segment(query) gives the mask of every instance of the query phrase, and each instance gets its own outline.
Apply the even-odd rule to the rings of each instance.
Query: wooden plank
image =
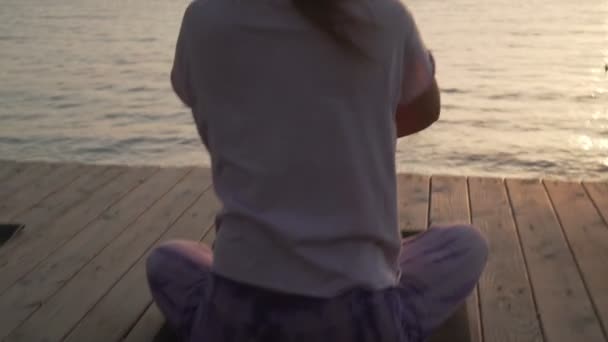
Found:
[[[433,176],[431,180],[431,198],[430,225],[459,224],[470,224],[470,216],[468,194],[466,178],[462,177]]]
[[[430,177],[421,175],[401,174],[398,177],[398,201],[399,227],[401,231],[409,232],[423,230],[427,229],[428,223],[429,201],[429,195]]]
[[[584,186],[593,202],[603,218],[604,222],[608,223],[608,182],[603,183],[595,182],[586,183],[584,185]]]
[[[44,176],[35,178],[28,184],[22,187],[16,192],[11,195],[10,199],[0,204],[0,220],[10,221],[17,215],[30,208],[58,190],[76,180],[83,170],[84,166],[76,164],[61,164],[50,172]]]
[[[43,252],[47,255],[33,270],[22,270],[19,266],[23,263],[18,260],[11,264],[11,277],[15,274],[26,274],[0,297],[0,310],[13,313],[8,317],[0,321],[0,340],[14,329],[39,308],[83,267],[139,217],[144,212],[155,203],[181,179],[185,176],[188,170],[180,169],[170,169],[159,172],[148,168],[142,169],[146,175],[154,173],[141,184],[141,173],[137,171],[127,173],[127,179],[138,184],[131,186],[132,191],[114,203],[100,215],[99,207],[94,210],[95,216],[85,223],[84,229],[73,231],[69,237],[62,235],[61,225],[54,230],[63,240],[69,239],[61,249],[56,249],[52,252],[48,249]],[[25,254],[26,260],[38,260],[41,254]],[[114,183],[119,186],[130,185],[124,183],[125,177],[120,177],[121,182]],[[0,271],[3,275],[0,280],[3,284],[6,272]],[[73,219],[78,219],[83,212],[79,212],[78,216],[72,217],[68,223]],[[42,240],[39,245],[44,248],[45,244]],[[62,226],[68,230],[71,226]]]
[[[137,263],[84,318],[68,337],[66,341],[83,341],[96,342],[117,341],[124,337],[140,316],[152,302],[152,297],[148,290],[145,268],[145,263],[150,249]],[[163,236],[160,241],[165,241],[178,239],[195,240],[201,240],[208,233],[214,222],[215,215],[220,207],[219,203],[213,192],[210,190],[205,192],[195,203]]]
[[[521,237],[521,242],[531,281],[546,340],[551,342],[570,341],[601,342],[605,341],[598,321],[572,255],[567,245],[554,212],[544,188],[538,180],[508,180],[507,185],[518,230]]]
[[[53,171],[59,165],[44,163],[32,163],[27,165],[25,169],[3,180],[0,184],[0,205],[3,205],[11,200],[11,196],[21,188],[38,180],[45,175]]]
[[[14,217],[13,221],[25,224],[27,228],[22,232],[21,236],[35,234],[37,230],[46,228],[57,218],[66,212],[80,202],[92,196],[97,189],[107,183],[126,170],[125,168],[97,166],[84,166],[78,170],[80,176],[73,182],[63,187],[56,192],[47,197],[29,209]],[[6,254],[6,250],[1,250],[0,257]],[[14,240],[16,245],[20,245],[18,239]]]
[[[180,181],[132,224],[125,229],[58,291],[50,298],[21,325],[10,334],[5,341],[60,340],[69,333],[81,319],[111,288],[162,235],[182,215],[210,184],[210,177],[201,179],[200,174],[191,171],[184,179],[174,169],[162,172],[171,179],[173,184],[176,177]],[[96,249],[99,234],[111,229],[103,225],[85,246],[87,250]],[[152,184],[148,192],[153,192],[159,184]],[[73,301],[74,294],[78,294],[79,300]]]
[[[136,324],[128,334],[121,342],[143,342],[154,341],[165,324],[165,319],[156,304],[152,303],[141,317]],[[202,243],[212,246],[216,235],[215,226],[212,226],[206,233],[202,241]]]
[[[39,229],[42,226],[48,227],[52,222],[70,210],[83,201],[97,195],[98,191],[113,181],[122,174],[126,172],[128,168],[120,167],[113,167],[94,166],[82,168],[80,177],[75,181],[42,201],[29,210],[16,217],[14,220],[25,223],[30,228],[35,227]],[[30,232],[29,228],[26,232]]]
[[[2,181],[2,179],[8,175],[10,176],[13,173],[17,163],[13,161],[4,160],[0,160],[0,181]]]
[[[2,160],[4,161],[0,161],[0,183],[4,182],[7,178],[13,177],[16,174],[21,172],[26,168],[28,164],[24,163],[18,163],[11,161],[6,161]]]
[[[436,225],[455,224],[460,223],[469,224],[471,220],[470,216],[468,190],[466,178],[461,177],[433,176],[431,180],[431,195],[430,226]],[[451,341],[456,342],[463,341],[478,342],[482,341],[480,320],[478,294],[476,289],[475,292],[467,299],[466,304],[453,315],[437,332],[432,339],[434,341]]]
[[[115,170],[108,169],[107,167],[87,166],[82,169],[83,173],[78,179],[61,190],[47,197],[32,208],[17,216],[12,220],[26,225],[26,229],[23,230],[0,250],[0,265],[2,265],[1,260],[10,258],[14,259],[18,253],[18,249],[32,249],[26,243],[32,240],[41,230],[45,230],[52,225],[53,221],[74,206],[74,205],[92,195],[95,190],[109,181],[116,176],[116,172],[121,172],[127,169],[114,168]]]
[[[547,181],[545,185],[549,194],[572,251],[577,262],[593,304],[602,324],[604,335],[608,326],[608,275],[606,271],[608,263],[608,225],[604,221],[584,189],[580,183]]]
[[[112,205],[154,173],[157,169],[151,168],[134,168],[97,191],[94,196],[82,201],[56,220],[45,225],[43,229],[31,229],[32,225],[27,227],[28,234],[22,234],[0,250],[0,294],[4,293],[8,288],[25,275],[43,260],[47,259],[50,254],[70,239]],[[0,303],[4,302],[5,297],[0,296]],[[131,201],[140,200],[142,198],[135,198]],[[3,325],[0,321],[0,333]],[[0,304],[1,309],[4,304]]]
[[[484,340],[496,342],[542,342],[543,338],[534,303],[525,265],[506,190],[502,180],[485,178],[470,178],[469,183],[471,212],[473,225],[482,231],[488,242],[490,253],[487,265],[479,284],[479,290],[483,328]]]
[[[165,324],[165,319],[159,308],[155,303],[151,303],[151,304],[133,328],[122,342],[147,342],[154,341],[159,332]]]

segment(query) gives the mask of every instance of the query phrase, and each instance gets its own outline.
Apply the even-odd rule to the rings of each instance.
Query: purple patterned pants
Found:
[[[488,252],[486,242],[478,231],[468,226],[447,227],[434,227],[403,242],[403,249],[399,260],[402,274],[399,286],[381,291],[355,289],[333,298],[325,299],[283,294],[238,283],[214,274],[211,270],[213,259],[212,251],[206,246],[196,242],[180,241],[169,242],[156,248],[149,257],[147,267],[149,283],[153,297],[169,324],[185,342],[239,342],[243,341],[286,342],[332,341],[381,342],[414,342],[423,341],[462,304],[474,288],[485,265]]]

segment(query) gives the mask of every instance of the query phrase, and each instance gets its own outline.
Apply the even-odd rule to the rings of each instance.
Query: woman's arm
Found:
[[[398,105],[396,116],[397,137],[400,138],[422,131],[430,126],[440,118],[440,92],[436,80],[433,79],[429,88],[408,104],[402,104]]]
[[[440,111],[440,94],[435,76],[436,66],[433,54],[426,48],[412,14],[405,8],[405,25],[404,30],[409,33],[405,43],[401,90],[399,102],[396,111],[396,125],[398,138],[410,135],[424,130],[439,119]]]
[[[173,65],[171,72],[171,83],[174,91],[181,101],[187,106],[191,108],[194,106],[194,99],[190,85],[189,66],[188,35],[193,34],[190,31],[190,23],[192,14],[192,5],[190,5],[184,15],[177,41],[175,55]]]

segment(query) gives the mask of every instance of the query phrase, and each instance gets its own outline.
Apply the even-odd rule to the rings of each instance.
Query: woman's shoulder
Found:
[[[374,16],[377,21],[385,24],[389,24],[399,29],[408,29],[415,25],[414,19],[406,3],[401,0],[366,0],[372,10]]]
[[[226,15],[226,0],[194,0],[189,3],[184,13],[183,24],[188,31],[199,32],[202,27],[207,27],[223,20]],[[230,1],[231,3],[236,1]]]
[[[194,0],[190,2],[190,3],[187,7],[185,12],[187,16],[188,15],[194,16],[202,14],[205,9],[205,7],[207,7],[212,4],[213,0]]]

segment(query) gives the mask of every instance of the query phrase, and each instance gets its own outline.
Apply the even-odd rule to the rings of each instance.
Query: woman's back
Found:
[[[485,262],[488,249],[476,229],[459,226],[430,229],[412,239],[400,241],[397,225],[395,166],[394,161],[396,137],[411,134],[427,127],[438,118],[439,100],[432,59],[422,43],[410,13],[396,0],[197,0],[188,8],[178,41],[172,78],[175,93],[192,109],[200,134],[211,155],[215,189],[223,205],[216,224],[218,232],[214,251],[195,242],[173,241],[156,248],[148,259],[148,278],[154,299],[172,327],[188,341],[376,341],[415,342],[423,340],[462,303],[475,286]]]
[[[397,280],[397,258],[400,246],[397,224],[394,157],[395,143],[394,115],[400,96],[406,45],[411,35],[417,33],[410,15],[400,3],[393,0],[350,1],[347,11],[356,21],[348,26],[350,34],[363,55],[342,48],[298,13],[288,0],[198,0],[188,8],[180,36],[174,76],[176,90],[182,88],[192,107],[200,132],[207,144],[212,159],[215,188],[224,206],[218,221],[222,223],[216,240],[214,268],[217,273],[238,281],[283,292],[328,297],[355,286],[378,289],[395,285]]]

